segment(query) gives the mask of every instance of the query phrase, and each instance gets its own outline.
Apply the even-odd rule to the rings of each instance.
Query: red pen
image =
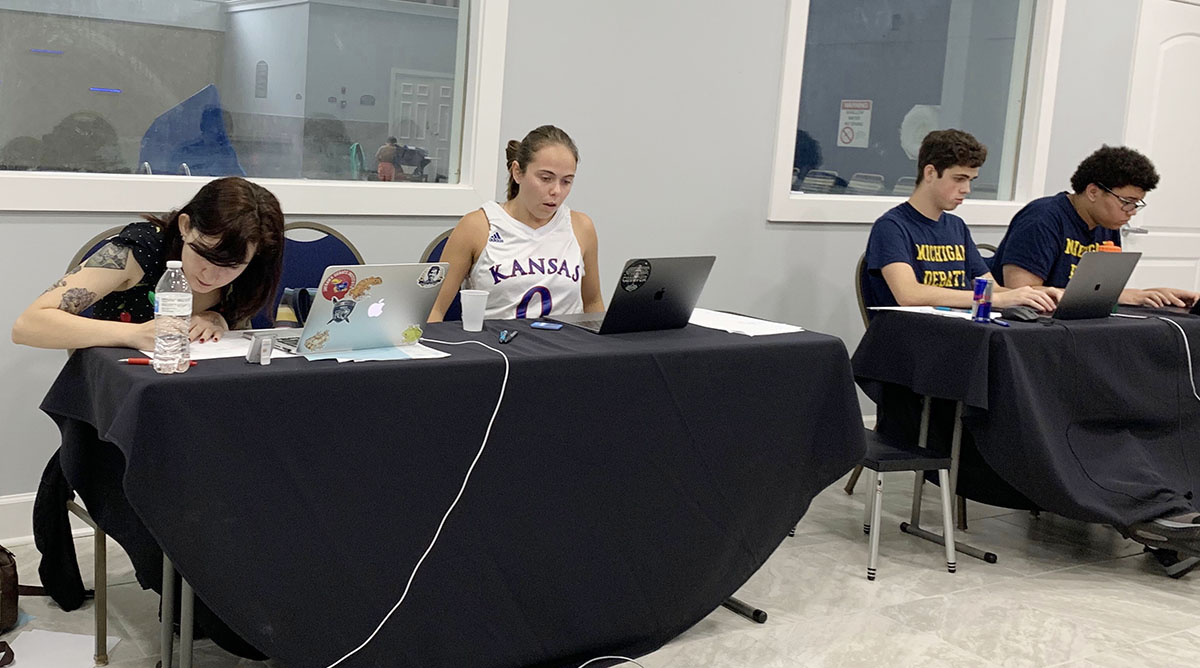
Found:
[[[150,365],[152,361],[150,358],[125,358],[117,360],[118,363],[134,365]],[[189,366],[196,366],[197,362],[193,360],[189,362]]]

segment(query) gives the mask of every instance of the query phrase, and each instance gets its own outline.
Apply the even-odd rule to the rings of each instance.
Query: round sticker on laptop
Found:
[[[440,265],[431,265],[422,273],[418,280],[418,285],[423,288],[431,288],[439,286],[443,282],[444,276]]]
[[[620,285],[625,291],[630,292],[635,291],[645,284],[649,278],[651,273],[651,265],[647,260],[639,259],[631,262],[624,270],[620,279]]]
[[[346,269],[342,269],[334,272],[325,283],[320,292],[324,298],[331,301],[343,298],[355,284],[356,280],[355,274],[351,271]]]

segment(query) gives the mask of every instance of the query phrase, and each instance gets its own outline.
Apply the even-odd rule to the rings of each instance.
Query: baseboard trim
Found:
[[[29,493],[0,496],[0,544],[7,546],[13,546],[24,545],[33,543],[32,514],[36,493]],[[87,535],[91,532],[91,528],[71,514],[72,534],[77,537]]]

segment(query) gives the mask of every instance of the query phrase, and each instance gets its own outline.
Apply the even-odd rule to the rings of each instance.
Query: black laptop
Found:
[[[674,329],[686,326],[715,261],[715,256],[681,257],[633,259],[626,262],[607,311],[600,313],[588,313],[547,316],[547,319],[579,327],[600,334],[609,334]]]

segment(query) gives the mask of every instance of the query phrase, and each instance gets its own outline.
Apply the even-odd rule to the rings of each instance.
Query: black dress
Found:
[[[146,322],[154,318],[153,302],[151,296],[156,285],[165,270],[166,252],[163,232],[158,226],[147,222],[128,224],[110,243],[130,249],[135,260],[144,272],[142,279],[134,286],[128,290],[110,293],[94,305],[92,315],[94,319],[138,323]]]
[[[55,418],[63,438],[60,449],[53,454],[44,471],[35,502],[33,522],[36,544],[42,556],[38,572],[48,594],[65,610],[74,610],[84,603],[85,593],[77,562],[66,506],[67,499],[78,493],[96,524],[122,546],[129,555],[141,586],[162,593],[162,551],[129,503],[122,486],[125,464],[123,455],[117,446],[101,439],[94,427],[79,420]],[[163,232],[155,224],[140,222],[127,225],[110,243],[129,248],[144,273],[143,278],[129,290],[110,293],[92,306],[92,318],[141,324],[154,318],[152,291],[166,268],[166,248]],[[207,635],[227,651],[247,658],[262,659],[266,657],[234,633],[197,598],[194,612],[199,636]]]

